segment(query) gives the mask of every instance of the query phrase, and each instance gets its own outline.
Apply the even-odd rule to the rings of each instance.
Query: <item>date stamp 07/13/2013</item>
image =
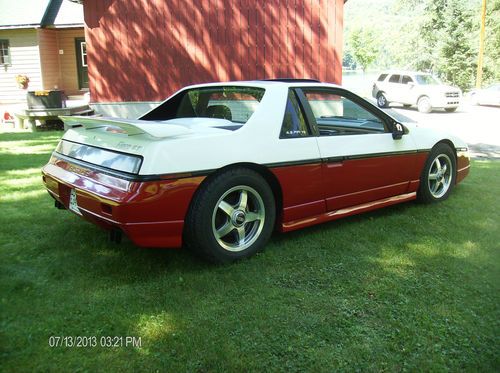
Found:
[[[65,348],[92,348],[96,347],[109,348],[118,348],[122,347],[135,348],[142,348],[142,341],[141,337],[129,336],[62,336],[53,336],[55,335],[49,337],[48,341],[49,347],[54,348],[60,347]]]

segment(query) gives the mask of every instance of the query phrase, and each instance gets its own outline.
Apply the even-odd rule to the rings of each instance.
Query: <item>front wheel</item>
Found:
[[[454,152],[450,146],[441,142],[435,146],[431,151],[425,165],[420,178],[420,183],[417,195],[419,201],[425,203],[430,203],[445,200],[451,192],[455,184],[456,178],[456,160]]]
[[[430,99],[426,96],[424,96],[420,98],[417,103],[417,108],[419,112],[424,113],[429,113],[432,111],[432,107]]]
[[[271,235],[275,221],[275,200],[271,189],[263,177],[255,171],[248,169],[232,169],[215,176],[206,182],[197,193],[192,202],[186,221],[185,238],[187,245],[204,258],[212,262],[225,263],[248,257],[263,249]]]
[[[383,108],[387,108],[389,105],[389,103],[384,93],[379,93],[377,96],[377,103],[378,107]]]

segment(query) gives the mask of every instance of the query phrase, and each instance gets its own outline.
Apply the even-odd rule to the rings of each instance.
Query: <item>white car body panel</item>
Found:
[[[399,140],[394,140],[389,132],[371,135],[361,135],[280,139],[280,132],[284,114],[289,87],[323,87],[340,88],[334,84],[314,83],[299,83],[287,84],[271,82],[233,82],[229,84],[265,88],[266,91],[257,109],[247,122],[241,128],[234,131],[212,128],[217,125],[224,126],[228,121],[224,119],[200,118],[182,118],[163,121],[126,120],[114,118],[82,118],[68,117],[63,119],[69,124],[82,124],[82,127],[70,128],[62,139],[142,156],[144,160],[139,175],[153,175],[218,169],[225,166],[241,162],[260,164],[301,161],[341,156],[429,149],[442,140],[449,140],[457,147],[466,147],[465,143],[459,139],[446,133],[419,127],[411,124],[405,124],[410,131]],[[183,89],[210,85],[219,86],[220,82],[187,87]],[[122,131],[109,132],[114,127]]]
[[[500,84],[498,83],[483,89],[476,89],[471,92],[471,96],[473,103],[481,105],[489,105],[500,106]]]

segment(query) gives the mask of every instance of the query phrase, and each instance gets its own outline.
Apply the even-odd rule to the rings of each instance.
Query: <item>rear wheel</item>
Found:
[[[187,245],[204,258],[213,262],[226,263],[248,257],[263,249],[269,238],[274,227],[275,217],[275,200],[271,189],[263,177],[253,170],[245,169],[233,169],[219,174],[204,184],[193,200],[186,222],[185,238]]]
[[[389,104],[389,103],[384,93],[379,93],[377,96],[377,103],[378,107],[383,108],[387,108]]]
[[[432,107],[430,99],[426,96],[422,96],[418,101],[417,104],[418,111],[424,113],[429,113],[432,111]]]
[[[419,202],[428,203],[436,202],[447,199],[455,184],[456,178],[456,160],[454,152],[450,146],[441,142],[435,146],[431,151],[425,165],[420,178],[420,185],[417,195]]]

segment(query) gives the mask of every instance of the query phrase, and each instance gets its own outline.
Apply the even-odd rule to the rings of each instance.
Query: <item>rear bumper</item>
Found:
[[[87,168],[82,167],[54,157],[42,170],[43,180],[46,188],[51,196],[69,209],[70,192],[74,188],[79,211],[82,217],[89,221],[106,229],[121,229],[137,246],[148,247],[169,247],[176,248],[181,247],[184,221],[190,202],[194,193],[204,177],[191,177],[179,179],[150,181],[131,181],[112,176]]]

